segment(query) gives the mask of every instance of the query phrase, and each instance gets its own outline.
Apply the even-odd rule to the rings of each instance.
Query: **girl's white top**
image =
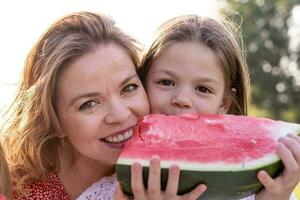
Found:
[[[104,177],[100,180],[93,184],[79,196],[76,200],[113,200],[113,196],[115,191],[115,186],[117,179],[115,176],[107,176],[109,177]]]

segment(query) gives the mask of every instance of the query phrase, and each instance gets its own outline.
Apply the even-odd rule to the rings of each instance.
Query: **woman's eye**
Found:
[[[79,108],[80,112],[81,111],[85,110],[90,109],[97,105],[98,103],[93,100],[89,100],[91,101],[88,101],[82,104]]]
[[[158,81],[158,84],[165,86],[174,86],[175,85],[173,81],[167,79],[163,79],[163,80]]]
[[[126,86],[121,90],[121,96],[123,94],[132,92],[136,90],[139,86],[140,85],[134,84],[130,84]]]
[[[202,93],[212,93],[212,91],[206,87],[204,86],[200,86],[196,87],[196,90]]]

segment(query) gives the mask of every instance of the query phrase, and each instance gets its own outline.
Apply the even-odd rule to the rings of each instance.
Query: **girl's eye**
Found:
[[[126,86],[121,90],[121,95],[124,94],[132,92],[138,89],[139,85],[135,84],[130,84]]]
[[[82,111],[93,108],[94,107],[98,104],[97,102],[93,100],[90,100],[82,104],[79,108],[80,111]]]
[[[158,80],[158,84],[165,86],[174,86],[175,85],[173,81],[172,80],[164,79],[159,81]]]
[[[212,93],[212,91],[206,87],[204,86],[200,86],[196,87],[196,90],[202,93]]]

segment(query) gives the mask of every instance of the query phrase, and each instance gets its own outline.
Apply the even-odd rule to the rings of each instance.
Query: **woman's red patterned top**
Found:
[[[57,173],[53,172],[50,172],[46,177],[39,181],[28,186],[29,191],[28,195],[24,196],[15,196],[14,199],[21,200],[42,200],[40,199],[47,200],[67,200],[69,199],[67,194],[61,181],[59,178]]]

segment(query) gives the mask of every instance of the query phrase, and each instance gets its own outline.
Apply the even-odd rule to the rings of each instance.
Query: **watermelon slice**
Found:
[[[117,162],[116,170],[117,176],[125,193],[132,194],[130,176],[130,170],[132,163],[137,161],[143,164],[144,182],[147,187],[148,168],[150,159],[153,155],[157,155],[161,158],[162,174],[161,180],[162,189],[165,190],[167,179],[169,166],[174,163],[178,164],[181,168],[178,194],[182,194],[191,190],[200,183],[205,183],[208,189],[200,199],[214,200],[229,199],[231,200],[243,198],[259,191],[262,187],[256,176],[258,171],[264,169],[273,177],[277,176],[282,170],[283,166],[275,152],[275,148],[279,137],[286,135],[289,133],[300,134],[300,124],[297,124],[267,119],[242,116],[228,115],[206,115],[190,114],[179,116],[170,116],[155,114],[146,116],[140,120],[133,137],[126,145]]]

